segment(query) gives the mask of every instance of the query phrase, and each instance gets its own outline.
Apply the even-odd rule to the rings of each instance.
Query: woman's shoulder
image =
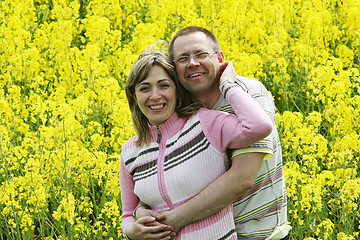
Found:
[[[137,136],[135,136],[131,138],[123,144],[122,149],[122,153],[132,148],[138,147],[137,146],[136,144]]]

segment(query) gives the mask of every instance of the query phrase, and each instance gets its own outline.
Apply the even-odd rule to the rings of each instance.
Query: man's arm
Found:
[[[173,226],[175,232],[185,225],[201,220],[214,214],[226,207],[237,199],[249,189],[253,186],[265,154],[263,153],[244,153],[233,158],[233,162],[230,169],[210,184],[198,194],[190,200],[174,209],[170,211],[162,212],[167,217],[161,222]]]

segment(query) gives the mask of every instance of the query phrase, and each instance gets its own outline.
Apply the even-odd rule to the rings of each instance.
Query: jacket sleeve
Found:
[[[272,122],[266,113],[256,101],[237,84],[233,83],[228,83],[223,85],[220,90],[226,99],[233,107],[235,114],[231,114],[218,111],[202,109],[199,112],[200,121],[205,135],[214,147],[221,152],[225,152],[226,148],[245,148],[264,138],[270,134],[272,130]]]
[[[132,176],[128,171],[125,165],[125,160],[123,157],[123,153],[121,154],[120,165],[120,187],[121,191],[122,211],[122,225],[123,233],[125,228],[125,227],[134,222],[134,220],[132,216],[132,214],[138,202],[138,197],[135,195],[134,190],[135,183],[134,182]]]
[[[276,124],[276,120],[275,105],[272,97],[270,93],[260,81],[246,77],[242,76],[237,76],[236,80],[235,82],[246,92],[251,95],[251,96],[264,110],[272,121],[273,128],[272,133],[260,141],[253,144],[247,148],[238,149],[233,153],[233,157],[240,154],[248,152],[260,152],[267,153],[265,159],[269,158],[269,157],[273,156],[274,147],[279,144],[279,138],[277,133]]]

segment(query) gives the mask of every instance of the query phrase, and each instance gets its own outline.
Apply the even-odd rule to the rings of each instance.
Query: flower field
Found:
[[[290,239],[359,239],[360,209],[360,111],[360,0],[216,0],[170,0],[158,1],[152,0],[0,0],[0,239],[123,239],[121,228],[121,204],[118,171],[121,147],[134,133],[123,87],[130,69],[140,52],[152,45],[159,48],[155,43],[159,40],[169,41],[176,31],[185,26],[200,25],[212,31],[218,38],[226,59],[233,61],[238,74],[260,80],[273,95],[277,108],[277,122],[282,142],[285,178],[287,183],[289,221],[292,227]]]

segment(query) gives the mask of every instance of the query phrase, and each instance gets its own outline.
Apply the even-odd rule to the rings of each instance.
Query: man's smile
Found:
[[[194,73],[189,75],[188,74],[188,78],[194,78],[195,77],[204,75],[206,73]]]

